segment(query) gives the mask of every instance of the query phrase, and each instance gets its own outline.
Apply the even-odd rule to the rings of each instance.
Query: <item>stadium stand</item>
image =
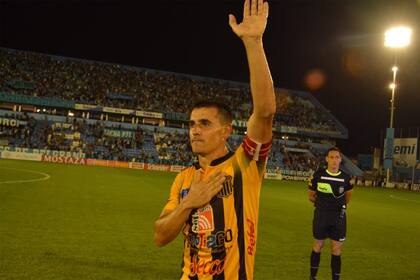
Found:
[[[88,158],[164,164],[187,165],[195,161],[188,143],[188,109],[199,99],[218,99],[227,101],[234,110],[234,134],[228,142],[232,149],[239,145],[246,129],[246,119],[251,110],[249,88],[247,84],[133,67],[67,58],[0,48],[0,116],[2,120],[0,127],[0,147],[8,147],[56,150],[82,154]],[[278,114],[275,119],[273,146],[267,168],[273,172],[302,171],[313,172],[322,162],[324,152],[340,138],[348,138],[348,130],[309,93],[276,88]],[[361,171],[346,158],[343,167],[353,175],[360,175]]]

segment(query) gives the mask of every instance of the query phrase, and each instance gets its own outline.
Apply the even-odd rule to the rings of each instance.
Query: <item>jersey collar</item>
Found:
[[[228,159],[233,155],[234,155],[234,152],[230,151],[227,154],[221,157],[214,160],[210,163],[210,166],[214,166],[218,165],[222,163]],[[198,156],[193,164],[193,165],[196,169],[200,169],[202,167],[199,165]]]
[[[325,170],[329,175],[334,176],[339,176],[341,173],[340,169],[337,173],[330,172],[328,169],[325,169]]]

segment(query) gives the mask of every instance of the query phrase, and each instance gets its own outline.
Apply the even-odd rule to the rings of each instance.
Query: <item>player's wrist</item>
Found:
[[[191,211],[191,210],[195,208],[193,204],[191,203],[191,199],[188,199],[188,195],[184,200],[182,200],[180,204],[181,210]]]
[[[253,48],[262,47],[263,45],[262,36],[258,36],[260,37],[243,37],[241,38],[246,48]]]

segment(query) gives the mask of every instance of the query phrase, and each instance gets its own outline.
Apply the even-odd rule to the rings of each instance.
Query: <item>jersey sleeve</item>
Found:
[[[246,155],[250,160],[259,161],[265,161],[268,157],[272,144],[272,140],[271,140],[267,143],[257,143],[259,142],[252,140],[250,137],[246,136],[245,137],[242,143],[242,146]]]
[[[318,172],[315,172],[310,178],[308,182],[308,186],[309,190],[316,191],[317,191],[317,184]]]
[[[346,180],[345,191],[349,191],[353,189],[353,186],[351,182],[351,178],[349,175]]]
[[[179,173],[176,177],[171,187],[169,198],[164,208],[165,211],[170,211],[174,209],[179,205],[180,201],[180,191],[182,187],[182,173]]]

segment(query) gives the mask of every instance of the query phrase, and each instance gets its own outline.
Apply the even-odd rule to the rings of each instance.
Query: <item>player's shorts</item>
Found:
[[[315,209],[314,213],[313,224],[313,236],[315,239],[322,240],[329,238],[333,240],[341,242],[345,240],[346,236],[346,215],[345,211],[330,211]]]

